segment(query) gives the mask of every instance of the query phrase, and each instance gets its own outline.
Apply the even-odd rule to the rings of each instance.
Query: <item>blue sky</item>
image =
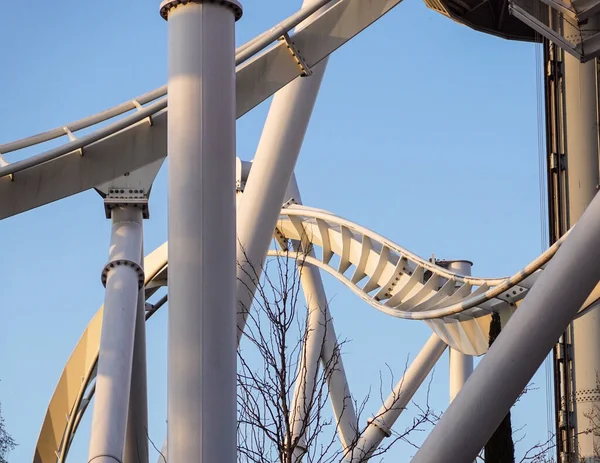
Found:
[[[544,244],[541,239],[538,128],[535,45],[500,40],[471,30],[430,11],[419,0],[407,0],[331,57],[296,171],[305,204],[332,211],[380,233],[423,257],[471,259],[477,276],[501,276],[513,273],[539,254]],[[10,462],[30,461],[46,408],[64,364],[90,318],[104,300],[99,274],[108,256],[109,228],[99,195],[91,191],[0,222],[4,269],[1,280],[0,399],[7,425],[20,445],[11,455]],[[0,75],[3,102],[0,142],[7,142],[71,122],[158,87],[166,82],[166,23],[158,16],[158,1],[98,2],[33,0],[12,3],[0,20],[3,71]],[[379,373],[388,366],[401,375],[408,355],[415,356],[430,334],[423,323],[392,319],[367,306],[326,275],[325,279],[338,334],[350,339],[344,359],[353,393],[360,399],[370,387],[379,388]],[[150,436],[159,444],[165,436],[166,311],[162,311],[148,325],[150,401]],[[519,452],[546,438],[547,428],[545,374],[543,368],[534,379],[538,390],[528,393],[514,409],[514,428],[526,425]],[[244,17],[237,25],[237,44],[247,41],[297,10],[301,0],[246,0]],[[148,252],[166,240],[166,165],[157,178],[150,203],[151,219],[145,223],[145,247]],[[238,156],[249,161],[253,156],[268,107],[268,101],[238,121]],[[432,405],[441,412],[448,403],[447,356],[437,365],[432,390]],[[89,413],[76,439],[70,461],[81,461],[87,457]],[[388,461],[409,462],[414,449],[400,444],[386,456]],[[397,422],[400,429],[409,423],[411,410]],[[34,151],[6,156],[10,162]],[[373,400],[366,412],[375,412],[379,405]]]

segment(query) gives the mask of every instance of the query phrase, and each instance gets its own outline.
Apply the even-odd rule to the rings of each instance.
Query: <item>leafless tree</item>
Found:
[[[383,454],[398,440],[408,441],[412,433],[423,431],[434,421],[435,415],[428,404],[415,408],[416,414],[407,428],[400,432],[396,432],[379,448],[365,456],[356,448],[366,428],[360,422],[369,397],[359,402],[348,396],[357,411],[354,438],[344,449],[337,439],[335,419],[327,408],[328,391],[327,386],[331,375],[338,369],[341,349],[346,341],[339,342],[332,356],[323,362],[320,368],[308,370],[307,366],[306,351],[303,347],[314,330],[308,322],[309,316],[307,307],[301,300],[300,274],[305,263],[303,252],[292,258],[280,257],[268,260],[258,273],[247,264],[242,267],[257,287],[251,308],[239,307],[248,316],[242,343],[238,353],[238,463],[296,463],[300,461],[326,463],[347,460],[363,462]],[[308,384],[312,386],[303,401],[294,401],[294,390]],[[320,330],[326,332],[329,313],[327,307],[317,307],[322,313]],[[375,421],[379,415],[369,421]]]
[[[0,463],[7,463],[7,456],[9,452],[13,450],[16,446],[15,442],[11,435],[6,431],[4,420],[1,413],[1,404],[0,407]]]

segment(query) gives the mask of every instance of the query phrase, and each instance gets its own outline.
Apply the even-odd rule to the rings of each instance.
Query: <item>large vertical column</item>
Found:
[[[88,462],[111,463],[123,461],[128,414],[136,318],[139,291],[143,284],[143,271],[140,264],[142,241],[142,210],[134,207],[117,207],[112,210],[112,227],[109,260],[102,273],[102,280],[106,288],[96,384],[96,388]]]
[[[449,373],[450,375],[449,382],[450,402],[452,402],[473,371],[473,357],[462,353],[453,349],[449,349]],[[472,263],[464,260],[446,261],[444,267],[451,271],[461,275],[470,276],[471,272]]]
[[[595,59],[583,64],[569,54],[565,52],[564,65],[567,168],[568,190],[568,221],[571,226],[576,223],[598,190],[599,180],[597,103],[598,103],[596,70]],[[600,412],[600,393],[598,379],[600,372],[600,312],[595,308],[573,322],[570,330],[571,338],[573,374],[572,381],[574,397],[564,398],[573,401],[575,432],[575,450],[581,457],[583,461],[594,457],[595,447],[600,449],[600,435],[596,432],[585,432],[592,427],[598,427]],[[576,30],[565,21],[565,35],[577,34]],[[595,425],[590,419],[591,414],[595,415]]]
[[[241,7],[237,0],[201,0],[186,2],[169,0],[161,2],[161,15],[168,20],[169,62],[168,174],[169,238],[168,416],[168,463],[236,463],[236,344],[235,311],[235,103],[234,22],[242,15]]]
[[[263,262],[268,249],[288,184],[292,175],[301,147],[327,64],[327,58],[312,68],[312,75],[298,78],[276,93],[273,99],[245,188],[238,212],[237,233],[237,253],[238,267],[237,271],[238,329],[238,343],[242,334],[248,311],[251,305]],[[317,0],[305,0],[303,6],[312,4]]]
[[[141,287],[138,296],[135,329],[134,347],[128,416],[124,463],[148,463],[149,456],[148,449],[148,414],[146,354],[145,300],[145,288]],[[143,268],[144,255],[142,246],[140,264]]]
[[[597,195],[513,316],[505,328],[500,334],[453,402],[449,406],[414,458],[411,463],[424,463],[450,461],[457,463],[468,463],[474,460],[558,339],[600,279],[600,247],[597,240],[600,235],[600,197]]]

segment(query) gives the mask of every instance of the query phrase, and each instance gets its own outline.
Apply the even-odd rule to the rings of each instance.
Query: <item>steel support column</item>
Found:
[[[134,347],[128,416],[124,463],[148,463],[149,458],[148,447],[148,416],[146,342],[145,313],[145,288],[141,287],[138,296],[135,330]],[[140,255],[140,264],[143,269],[144,255],[142,243],[142,251]]]
[[[597,192],[599,183],[598,116],[598,105],[596,59],[583,64],[571,55],[565,52],[564,61],[567,172],[568,192],[568,211],[567,220],[570,226],[576,223]],[[566,334],[566,349],[571,348],[572,368],[571,384],[573,395],[564,399],[570,401],[574,412],[574,453],[578,455],[581,461],[595,460],[595,455],[600,447],[600,437],[597,432],[586,432],[597,426],[600,413],[600,393],[598,379],[600,372],[600,310],[594,309],[574,321]],[[565,35],[573,34],[578,31],[565,21]]]
[[[455,399],[443,415],[412,461],[416,463],[451,461],[458,463],[468,463],[474,460],[505,415],[597,283],[600,279],[600,247],[597,240],[600,235],[600,197],[597,196],[588,208],[540,277],[510,321],[498,337]]]
[[[350,463],[363,463],[369,460],[384,439],[392,435],[391,429],[397,419],[410,401],[441,356],[447,346],[436,334],[432,334],[406,371],[375,417],[370,420],[368,425],[362,434],[355,447],[349,456]]]
[[[452,402],[467,380],[473,371],[473,357],[462,353],[453,349],[449,349],[449,374],[450,372],[449,384],[450,402]],[[468,261],[461,260],[457,261],[450,261],[444,262],[444,267],[453,272],[467,276],[471,276],[471,271],[472,263]]]
[[[143,273],[140,263],[142,248],[142,209],[128,206],[112,208],[112,225],[109,261],[102,273],[102,280],[106,288],[99,353],[96,387],[88,461],[96,463],[119,463],[123,461],[128,414],[138,296],[144,280]]]
[[[168,463],[212,462],[235,463],[236,459],[235,217],[235,38],[234,23],[241,15],[241,7],[237,0],[211,0],[184,2],[169,0],[161,2],[161,15],[168,20],[169,62],[168,175],[169,237],[168,415]]]
[[[339,436],[344,449],[356,441],[358,423],[353,402],[351,397],[327,299],[323,283],[318,268],[300,263],[300,281],[308,308],[307,335],[300,362],[298,377],[294,392],[292,422],[292,439],[300,439],[293,455],[295,461],[299,461],[307,450],[303,435],[306,431],[305,420],[314,404],[315,381],[318,377],[319,359],[325,371],[325,377],[334,411]],[[291,177],[285,200],[292,200],[298,204],[302,202],[295,176]],[[303,251],[314,256],[312,249]]]
[[[237,234],[237,289],[238,313],[237,322],[239,343],[257,284],[284,198],[285,193],[296,163],[328,61],[327,57],[311,69],[312,75],[298,78],[276,93],[271,104],[270,108],[238,211]],[[305,0],[303,6],[313,5],[316,0]]]

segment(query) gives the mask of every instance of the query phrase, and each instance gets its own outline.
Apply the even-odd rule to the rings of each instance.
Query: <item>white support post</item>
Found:
[[[235,122],[235,21],[243,14],[238,0],[200,0],[185,2],[166,0],[161,3],[161,15],[168,20],[169,53],[168,184],[169,227],[168,428],[168,463],[236,463],[236,338],[235,315]]]
[[[148,463],[149,458],[148,445],[148,417],[146,343],[145,310],[145,288],[141,287],[138,296],[135,329],[134,347],[130,393],[124,463]],[[140,257],[140,264],[142,268],[144,260],[143,243]]]
[[[469,463],[473,461],[495,430],[535,372],[600,279],[600,247],[597,240],[600,235],[600,197],[597,195],[526,297],[505,328],[500,334],[462,389],[450,405],[413,459],[411,463],[424,463],[450,461],[457,463]]]
[[[449,349],[449,372],[450,376],[449,381],[450,402],[452,402],[473,371],[473,357],[462,353],[453,349]],[[444,261],[444,267],[451,271],[461,275],[470,276],[471,274],[472,263],[468,261],[460,260],[458,261]]]
[[[311,76],[298,78],[276,93],[273,99],[255,156],[238,212],[237,233],[237,287],[236,291],[238,304],[238,345],[240,340],[265,258],[279,214],[286,190],[296,163],[328,61],[326,58],[313,67]],[[303,8],[313,4],[317,0],[304,0]]]
[[[432,334],[422,349],[413,361],[382,406],[375,417],[370,420],[368,425],[361,435],[355,447],[347,458],[353,463],[363,463],[369,460],[384,439],[392,435],[391,430],[393,425],[438,361],[447,346],[436,334]]]
[[[566,141],[568,188],[568,218],[570,225],[574,225],[598,191],[599,179],[599,163],[597,107],[598,101],[596,59],[583,64],[569,53],[565,53],[564,62]],[[597,419],[591,418],[600,406],[600,394],[598,380],[600,376],[600,311],[595,308],[573,322],[567,337],[567,347],[571,342],[572,374],[572,387],[573,397],[566,397],[575,415],[572,419],[575,428],[572,433],[575,453],[584,461],[594,459],[600,444],[600,435],[596,432],[586,432],[597,426]],[[577,32],[569,23],[565,21],[565,35]],[[595,28],[591,18],[588,28]]]
[[[306,415],[314,405],[315,380],[318,376],[319,359],[321,359],[325,373],[325,380],[328,386],[340,438],[344,448],[355,442],[357,431],[357,420],[345,373],[321,276],[317,268],[299,262],[300,270],[300,280],[308,308],[307,335],[303,348],[293,400],[291,422],[293,442],[298,438],[292,461],[300,461],[306,450],[304,439]],[[295,177],[293,174],[286,195],[286,200],[293,198],[297,204],[302,204],[301,198]],[[303,250],[310,255],[314,255],[313,250]]]
[[[112,225],[109,261],[102,273],[102,280],[106,288],[96,384],[96,388],[88,462],[111,463],[123,461],[128,413],[137,307],[139,292],[144,280],[143,271],[140,264],[140,258],[142,250],[142,210],[132,206],[112,208]]]

